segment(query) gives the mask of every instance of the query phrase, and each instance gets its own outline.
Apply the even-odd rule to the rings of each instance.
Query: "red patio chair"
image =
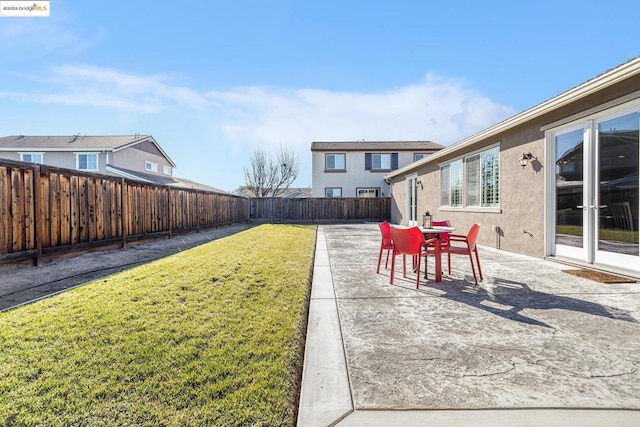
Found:
[[[390,231],[390,224],[386,221],[385,221],[381,223],[380,222],[379,226],[381,233],[382,238],[381,243],[378,260],[377,267],[377,273],[379,274],[381,259],[383,251],[385,250],[387,251],[385,265],[385,269],[388,268],[388,264],[389,254],[393,247]]]
[[[480,224],[474,224],[470,229],[467,235],[450,234],[449,239],[450,245],[445,250],[443,247],[443,253],[447,252],[448,258],[449,274],[451,274],[451,254],[462,255],[468,255],[470,260],[475,283],[475,285],[478,285],[472,254],[475,254],[480,280],[484,280],[483,279],[476,243],[480,228]]]
[[[447,248],[450,244],[450,238],[449,240],[450,233],[448,232],[445,232],[441,233],[440,238],[441,248],[443,249]],[[444,220],[442,221],[432,221],[432,226],[435,227],[451,227],[451,222],[448,220]]]
[[[419,289],[421,257],[425,257],[429,254],[426,250],[426,244],[431,243],[433,239],[426,241],[422,232],[418,227],[403,228],[391,226],[390,228],[393,245],[392,265],[391,267],[390,284],[393,284],[395,269],[395,260],[397,255],[403,254],[403,277],[406,277],[406,256],[411,255],[414,261],[413,265],[416,270],[416,289]]]

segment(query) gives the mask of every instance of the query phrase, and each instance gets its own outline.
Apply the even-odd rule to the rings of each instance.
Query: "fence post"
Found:
[[[171,188],[167,187],[167,207],[168,213],[167,211],[168,225],[168,238],[171,239],[172,237],[172,219],[171,198]]]
[[[283,223],[284,221],[284,207],[285,203],[284,202],[284,198],[278,198],[280,199],[275,199],[279,201],[280,209],[280,222]]]
[[[199,194],[197,191],[195,194],[195,203],[196,223],[196,232],[200,233],[199,232],[200,230],[200,226],[201,220],[200,215],[198,198]]]
[[[42,243],[41,234],[43,225],[39,220],[39,211],[41,207],[41,194],[40,190],[41,182],[41,178],[40,174],[41,170],[39,165],[34,165],[34,177],[33,190],[32,188],[34,199],[34,237],[36,245],[36,266],[42,266]]]
[[[126,238],[127,234],[126,226],[126,222],[127,202],[126,204],[127,198],[125,193],[125,189],[126,183],[124,176],[121,180],[120,202],[121,208],[121,218],[122,240],[122,249],[126,249],[127,242]]]

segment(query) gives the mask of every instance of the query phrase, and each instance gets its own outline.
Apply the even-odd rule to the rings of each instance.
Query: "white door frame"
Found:
[[[415,174],[407,175],[406,178],[406,189],[407,193],[405,210],[406,216],[406,225],[412,226],[414,225],[418,225],[417,202],[417,186],[418,176],[416,172]]]
[[[640,100],[634,100],[596,114],[545,131],[546,149],[545,162],[552,167],[546,168],[545,203],[545,250],[547,255],[576,261],[580,263],[615,267],[634,272],[640,272],[640,256],[623,254],[610,251],[598,250],[599,222],[599,210],[600,206],[599,193],[599,161],[598,157],[599,147],[597,139],[598,134],[597,130],[600,123],[640,111]],[[583,213],[583,247],[565,246],[556,242],[556,136],[583,129],[583,191],[581,208]]]

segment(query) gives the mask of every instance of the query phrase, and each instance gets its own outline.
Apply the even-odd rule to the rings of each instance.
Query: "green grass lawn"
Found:
[[[0,423],[11,425],[83,426],[138,425],[196,426],[201,425],[254,425],[274,426],[295,424],[315,242],[315,226],[262,225],[243,232],[100,280],[41,301],[0,314]]]

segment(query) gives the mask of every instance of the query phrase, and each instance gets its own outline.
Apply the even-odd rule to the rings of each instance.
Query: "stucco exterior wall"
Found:
[[[629,98],[629,93],[640,90],[640,77],[635,77],[541,116],[526,123],[480,141],[464,149],[410,171],[391,179],[392,210],[391,222],[406,224],[406,176],[417,174],[423,186],[418,186],[417,206],[419,220],[425,211],[431,212],[436,220],[449,219],[457,229],[455,233],[466,234],[473,223],[481,223],[479,243],[505,250],[537,257],[545,257],[545,206],[547,198],[545,191],[546,173],[555,175],[555,164],[545,165],[546,143],[543,127],[565,120],[576,120],[606,103],[608,108],[617,103],[621,104]],[[440,208],[440,165],[489,147],[500,142],[500,211],[494,212],[484,209]],[[531,152],[537,159],[532,161],[524,168],[517,162],[524,152]]]
[[[151,172],[145,170],[145,160],[159,165],[157,173],[163,174],[163,166],[171,166],[167,159],[158,152],[156,153],[151,153],[131,147],[120,151],[110,153],[111,158],[109,163],[114,166],[122,168],[144,172]]]
[[[10,152],[0,151],[0,158],[11,160],[21,161],[20,160],[20,156],[18,153],[14,152]]]
[[[107,174],[106,165],[108,164],[118,167],[143,172],[151,172],[145,170],[145,161],[152,162],[158,164],[158,174],[167,175],[163,173],[163,166],[173,167],[162,154],[159,150],[155,149],[144,150],[138,149],[134,146],[115,152],[104,152],[78,151],[78,153],[98,153],[98,172]],[[72,151],[50,151],[42,150],[26,151],[23,152],[43,153],[43,164],[70,169],[76,169],[76,152]],[[0,152],[0,157],[12,160],[20,160],[20,152]]]
[[[26,151],[19,152],[0,152],[0,157],[7,159],[20,161],[21,159],[20,153],[43,153],[43,163],[47,165],[71,169],[76,169],[76,153],[68,151],[61,152],[59,151],[50,151],[42,150]],[[97,152],[98,156],[98,171],[96,172],[106,173],[106,154],[103,152]],[[90,153],[88,152],[79,152],[82,153]]]
[[[385,175],[390,171],[377,171],[365,170],[365,152],[349,151],[344,152],[338,151],[331,151],[331,153],[345,153],[346,167],[346,171],[342,172],[325,172],[325,154],[330,152],[316,151],[312,151],[312,193],[314,197],[325,197],[325,189],[330,187],[335,188],[342,188],[342,197],[356,197],[358,188],[379,188],[381,198],[390,196],[389,186],[385,181]],[[398,152],[398,164],[400,168],[413,162],[414,151],[406,152],[396,150],[393,152]]]
[[[498,248],[539,257],[544,256],[544,167],[544,134],[529,129],[503,135],[500,139],[500,209],[497,213],[486,209],[440,207],[440,171],[439,164],[426,166],[418,170],[418,177],[422,184],[418,186],[417,204],[419,221],[425,211],[429,211],[435,220],[449,220],[456,228],[456,233],[465,234],[474,223],[481,223],[479,243]],[[406,199],[407,187],[405,179],[393,179],[392,184],[393,199],[391,219],[395,223],[406,224]],[[518,162],[523,151],[532,153],[538,158],[522,169]],[[499,140],[491,139],[479,144],[474,148],[481,149],[495,144]],[[446,163],[468,153],[467,152],[442,159],[442,163]]]

